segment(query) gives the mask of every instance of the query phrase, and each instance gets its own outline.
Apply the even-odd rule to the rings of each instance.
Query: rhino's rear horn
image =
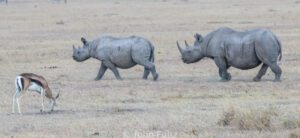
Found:
[[[189,45],[185,39],[185,42],[186,48],[190,46]]]
[[[87,41],[83,36],[81,39],[81,40],[84,45],[86,45]]]

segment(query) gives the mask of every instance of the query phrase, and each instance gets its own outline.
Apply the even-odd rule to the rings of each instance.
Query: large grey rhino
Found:
[[[143,78],[146,79],[151,71],[154,80],[157,80],[159,75],[156,71],[154,60],[154,47],[149,41],[142,37],[134,36],[123,38],[118,38],[109,36],[105,36],[99,38],[92,41],[88,41],[84,38],[80,38],[83,43],[83,47],[76,49],[73,44],[73,59],[79,62],[85,61],[91,57],[102,61],[98,74],[94,80],[100,80],[103,76],[106,70],[109,69],[113,72],[115,76],[118,80],[122,80],[122,79],[117,68],[125,69],[130,68],[138,64],[144,66],[144,73]]]
[[[188,64],[196,62],[201,60],[202,58],[207,57],[213,59],[215,63],[219,69],[219,75],[222,81],[228,81],[231,79],[231,75],[226,71],[230,66],[240,69],[245,70],[254,68],[258,66],[262,63],[262,66],[255,78],[252,80],[256,81],[260,81],[262,76],[266,73],[269,66],[275,74],[275,81],[280,81],[282,70],[277,64],[278,56],[281,61],[282,53],[281,44],[277,37],[269,30],[265,29],[256,29],[243,32],[239,32],[229,28],[223,27],[208,34],[204,37],[197,33],[195,35],[195,41],[193,46],[191,46],[185,41],[187,48],[185,49],[181,48],[177,41],[177,46],[182,56],[183,62]]]

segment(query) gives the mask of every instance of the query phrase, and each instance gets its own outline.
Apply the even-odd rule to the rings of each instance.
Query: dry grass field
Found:
[[[0,88],[1,92],[0,101],[0,137],[102,137],[116,138],[121,137],[134,138],[175,137],[182,138],[205,137],[229,138],[236,137],[296,137],[300,131],[300,10],[300,1],[294,0],[143,0],[69,0],[67,4],[61,3],[54,3],[49,0],[10,0],[8,5],[0,4]],[[223,25],[240,31],[256,28],[267,28],[272,30],[281,40],[283,47],[283,60],[279,63],[283,71],[281,84],[272,82],[274,75],[269,69],[261,82],[253,82],[252,78],[257,74],[259,67],[251,70],[244,71],[233,68],[229,69],[233,80],[229,82],[220,82],[217,67],[211,59],[205,59],[197,63],[189,65],[182,63],[176,44],[176,40],[182,44],[186,40],[191,43],[194,41],[193,35],[197,32],[204,35]],[[99,61],[91,59],[81,63],[75,62],[72,58],[72,45],[81,46],[80,38],[83,36],[90,40],[104,35],[123,36],[138,35],[149,39],[156,47],[155,53],[157,70],[160,75],[158,82],[153,82],[151,77],[147,80],[142,80],[143,68],[139,66],[125,70],[120,70],[123,81],[116,80],[112,72],[108,70],[101,81],[94,81],[100,65]],[[55,94],[60,90],[61,94],[54,112],[50,113],[40,113],[40,98],[38,94],[30,92],[23,96],[21,103],[23,115],[11,114],[12,106],[12,97],[15,91],[14,80],[17,74],[25,72],[31,72],[42,75],[48,80],[50,86]]]

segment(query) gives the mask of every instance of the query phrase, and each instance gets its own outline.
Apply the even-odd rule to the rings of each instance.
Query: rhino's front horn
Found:
[[[74,51],[76,49],[74,45],[73,46]]]
[[[177,45],[178,49],[182,55],[182,51],[183,51],[178,42],[177,40]]]
[[[190,46],[189,45],[185,39],[185,42],[186,48]]]

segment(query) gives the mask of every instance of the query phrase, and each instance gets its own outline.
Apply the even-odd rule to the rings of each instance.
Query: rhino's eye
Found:
[[[80,54],[80,51],[77,51],[77,54]]]

